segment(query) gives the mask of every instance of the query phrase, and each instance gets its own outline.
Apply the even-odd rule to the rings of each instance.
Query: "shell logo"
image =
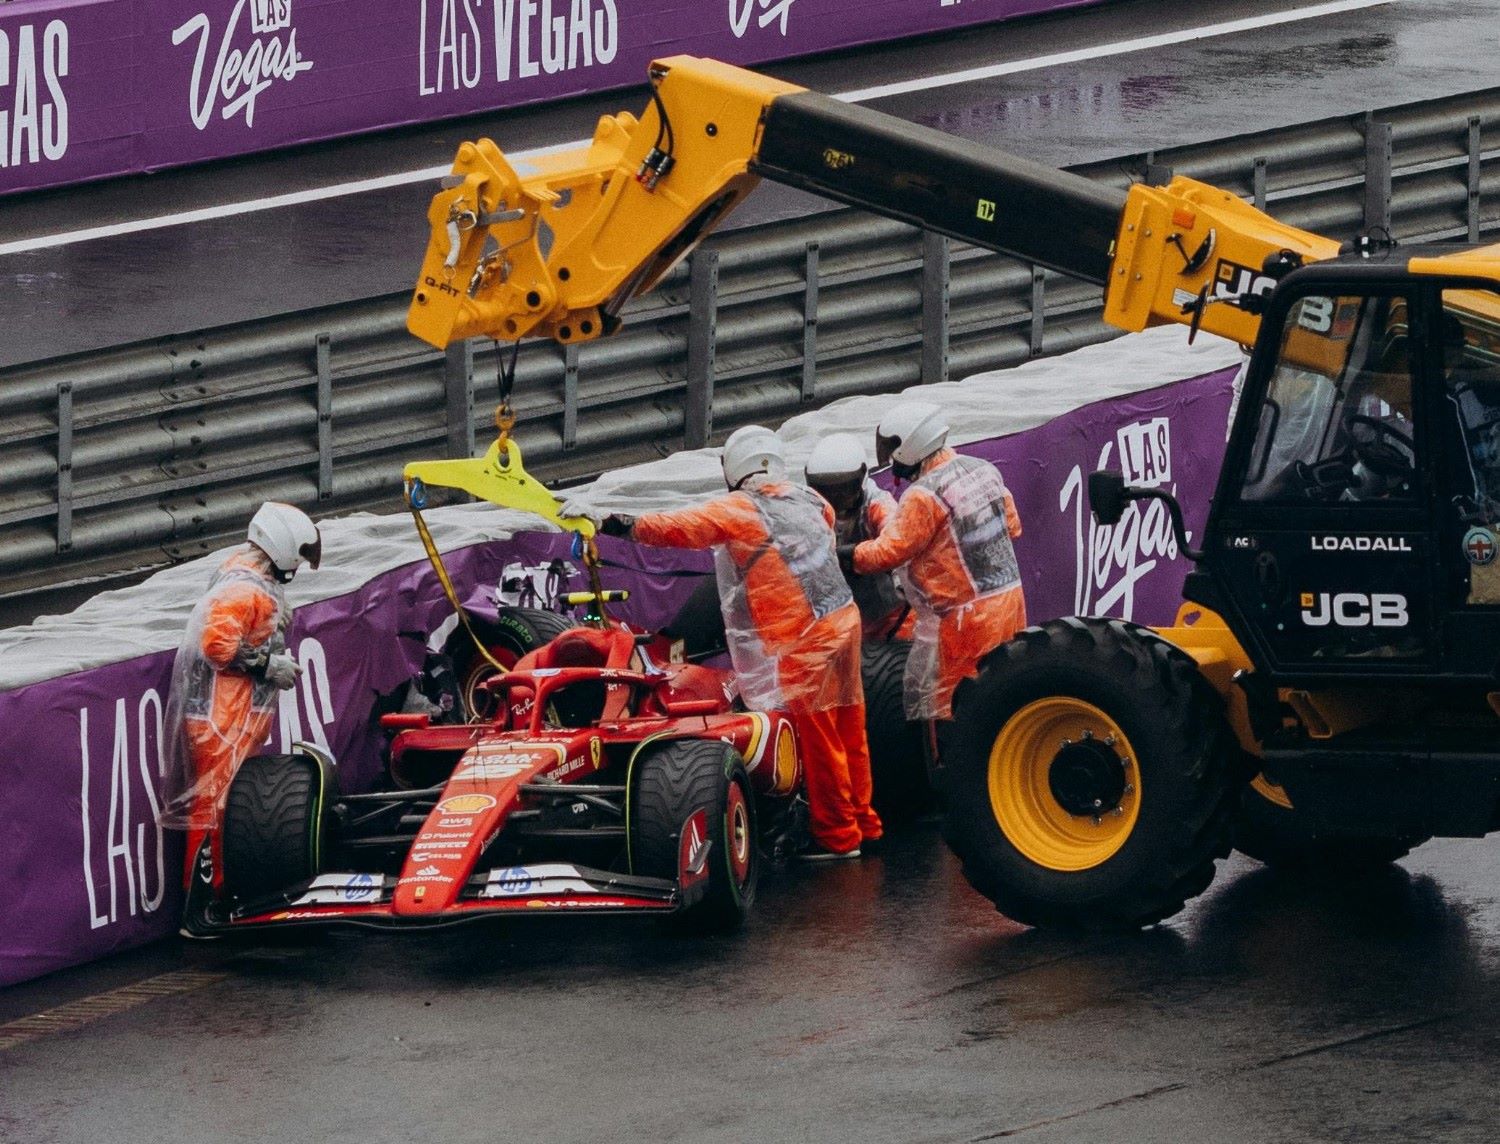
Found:
[[[778,723],[775,744],[774,763],[775,791],[778,795],[791,792],[796,785],[798,769],[798,757],[795,737],[790,724],[783,720]]]
[[[443,814],[474,814],[491,808],[496,805],[496,800],[492,796],[481,794],[465,794],[448,798],[438,805],[437,810]]]

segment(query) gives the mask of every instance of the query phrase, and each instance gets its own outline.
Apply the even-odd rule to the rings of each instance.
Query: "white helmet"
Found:
[[[267,555],[280,579],[288,580],[304,562],[316,570],[321,559],[321,536],[319,530],[305,513],[291,505],[278,502],[266,502],[257,511],[249,524],[247,538]]]
[[[876,441],[878,458],[881,466],[893,461],[898,468],[913,469],[944,446],[950,427],[940,408],[932,403],[920,401],[906,401],[893,406],[881,419],[877,427]]]
[[[852,433],[838,432],[821,438],[812,449],[805,467],[806,483],[823,496],[840,512],[850,512],[858,503],[868,469],[864,447]]]
[[[722,455],[723,474],[729,489],[738,489],[751,475],[764,474],[774,479],[785,477],[785,463],[781,439],[773,430],[757,425],[749,425],[736,430],[726,441]]]

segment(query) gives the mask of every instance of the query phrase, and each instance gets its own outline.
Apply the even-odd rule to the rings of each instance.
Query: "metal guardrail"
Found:
[[[264,498],[286,499],[320,515],[363,508],[395,508],[404,462],[436,454],[467,455],[488,438],[495,347],[470,343],[439,355],[404,332],[405,293],[20,366],[0,375],[0,595],[189,558],[231,540]],[[546,480],[566,481],[714,440],[750,420],[778,423],[798,410],[846,395],[889,391],[1063,352],[1117,335],[1101,322],[1099,288],[861,212],[840,210],[717,236],[628,313],[624,331],[610,339],[565,349],[541,342],[522,347],[517,374],[518,435],[532,469]],[[1403,240],[1479,239],[1500,229],[1500,88],[1372,113],[1074,168],[1114,186],[1176,170],[1229,189],[1294,225],[1340,238],[1381,225]]]

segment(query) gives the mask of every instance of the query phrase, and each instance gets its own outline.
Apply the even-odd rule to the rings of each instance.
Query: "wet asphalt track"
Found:
[[[1365,882],[1320,884],[1283,877],[1238,857],[1179,919],[1138,936],[1074,939],[1020,929],[968,890],[932,826],[917,826],[878,860],[770,875],[750,926],[740,935],[703,941],[669,936],[652,923],[556,918],[405,938],[348,932],[296,944],[234,946],[173,942],[0,994],[0,1020],[188,967],[211,973],[207,984],[0,1051],[0,1139],[35,1144],[131,1141],[606,1141],[1225,1141],[1493,1141],[1500,1012],[1500,842],[1439,841]]]

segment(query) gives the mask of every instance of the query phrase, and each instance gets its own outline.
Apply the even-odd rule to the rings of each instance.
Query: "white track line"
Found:
[[[1094,59],[1146,50],[1380,6],[1397,0],[1335,0],[1305,8],[1250,17],[1203,26],[1021,60],[840,93],[835,98],[849,102],[861,102]]]
[[[1062,65],[1201,40],[1385,5],[1397,0],[1336,0],[1299,9],[1244,18],[1075,50],[840,93],[833,98],[856,103]],[[62,246],[75,243],[263,211],[433,180],[449,173],[450,165],[444,165],[131,221],[40,236],[0,244],[0,256]],[[586,139],[508,154],[513,162],[587,146]]]

